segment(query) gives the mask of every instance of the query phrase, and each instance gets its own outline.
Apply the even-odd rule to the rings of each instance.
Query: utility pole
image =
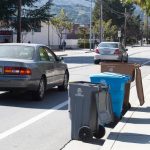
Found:
[[[18,21],[17,28],[17,43],[21,43],[21,10],[22,0],[18,0],[18,10],[17,23]]]
[[[92,34],[92,0],[91,0],[90,11],[90,52],[91,50],[91,46]]]
[[[149,34],[148,31],[149,33],[149,28],[148,15],[146,17],[146,23],[147,21],[146,25],[147,23],[146,30],[146,42],[148,45],[148,41],[149,37],[148,39]]]
[[[48,46],[50,49],[50,19],[49,17],[48,24]],[[50,5],[51,1],[51,0],[48,1]],[[48,12],[50,15],[50,8]]]
[[[50,21],[48,21],[48,46],[50,49],[50,32],[49,34],[50,30]]]
[[[104,41],[103,40],[103,24],[102,26],[103,20],[103,4],[102,0],[100,0],[100,42]]]
[[[126,48],[126,35],[127,23],[127,11],[125,6],[125,13],[124,14],[125,18],[124,31],[124,45]]]

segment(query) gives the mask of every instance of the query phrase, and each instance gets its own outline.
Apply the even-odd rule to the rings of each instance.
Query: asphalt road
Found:
[[[31,100],[30,95],[16,94],[15,95],[8,93],[1,93],[0,96],[0,149],[3,150],[59,150],[66,144],[70,141],[70,119],[69,119],[67,102],[68,98],[68,92],[60,92],[55,89],[47,91],[45,99],[43,101],[39,102]],[[100,65],[93,65],[93,52],[88,53],[82,52],[76,53],[72,53],[69,50],[69,54],[64,58],[68,65],[70,73],[70,81],[89,81],[89,74],[96,73],[100,72]],[[142,72],[142,76],[145,77],[150,73],[150,52],[149,47],[135,47],[133,48],[129,48],[128,52],[130,56],[129,61],[133,63],[139,63],[143,66],[141,68]],[[97,141],[101,146],[109,133],[109,128],[105,137],[101,141]]]

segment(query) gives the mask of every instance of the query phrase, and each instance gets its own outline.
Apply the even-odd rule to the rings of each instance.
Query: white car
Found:
[[[107,60],[114,61],[119,61],[128,62],[128,55],[127,50],[129,49],[127,49],[119,42],[102,42],[96,47],[98,48],[95,48],[94,62],[95,64],[99,64],[99,62],[104,60],[107,61]]]

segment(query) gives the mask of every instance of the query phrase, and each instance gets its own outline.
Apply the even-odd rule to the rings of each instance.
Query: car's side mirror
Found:
[[[61,62],[62,61],[65,59],[61,56],[57,56],[57,60]]]

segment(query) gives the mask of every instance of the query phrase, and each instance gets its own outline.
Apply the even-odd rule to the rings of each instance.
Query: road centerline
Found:
[[[64,101],[66,102],[61,103],[58,105],[57,105],[54,107],[36,116],[18,125],[12,128],[1,133],[0,134],[0,140],[5,138],[10,135],[28,126],[36,122],[37,121],[41,120],[42,119],[48,115],[49,115],[55,111],[58,110],[63,107],[67,105],[68,104],[68,100]]]

